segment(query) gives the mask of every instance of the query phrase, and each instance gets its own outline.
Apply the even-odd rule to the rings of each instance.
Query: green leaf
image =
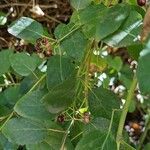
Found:
[[[108,56],[107,55],[106,60],[109,66],[113,68],[114,69],[119,72],[121,70],[123,63],[120,57],[116,56],[115,58],[110,57],[112,56]]]
[[[86,8],[87,9],[81,10],[78,12],[76,12],[76,17],[74,18],[78,18],[81,25],[87,25],[91,26],[93,22],[93,27],[95,26],[98,20],[100,21],[99,19],[101,18],[104,13],[105,12],[107,11],[106,7],[102,4],[98,4],[100,5],[91,5]],[[75,24],[78,22],[75,22],[76,20],[77,19],[71,21],[74,22]]]
[[[51,57],[48,62],[47,67],[47,85],[49,90],[50,90],[56,86],[60,84],[65,80],[70,77],[70,75],[73,71],[75,67],[71,61],[72,60],[63,56],[59,56],[57,55],[52,57]]]
[[[76,147],[75,150],[92,150],[90,149],[95,150],[111,150],[109,149],[115,150],[117,149],[115,140],[110,134],[106,140],[106,137],[107,133],[106,132],[102,132],[98,130],[93,130],[95,131],[90,132],[84,136],[83,137],[79,142]]]
[[[47,136],[42,142],[35,144],[28,144],[27,147],[29,150],[45,150],[49,149],[52,150],[57,150],[61,149],[62,143],[62,142],[64,139],[65,131],[55,123],[50,121],[46,121],[45,124],[45,125],[48,129],[49,131]],[[74,149],[69,139],[67,137],[65,143],[64,147],[68,150],[72,150]]]
[[[101,72],[107,67],[107,63],[105,59],[105,58],[100,57],[102,56],[96,55],[93,54],[91,58],[91,61],[90,66],[95,66],[97,71],[100,72]]]
[[[27,145],[27,150],[59,150],[61,147],[63,138],[63,134],[61,133],[51,132],[51,134],[49,134],[47,138],[42,142],[37,144],[33,144]],[[69,139],[67,139],[65,144],[64,147],[68,150],[72,150],[74,149]]]
[[[83,122],[75,121],[70,130],[69,138],[72,139],[71,141],[74,146],[78,145],[77,144],[80,140],[82,136],[84,126]]]
[[[5,106],[1,105],[0,106],[0,118],[8,115],[10,112],[9,108]]]
[[[149,150],[150,148],[150,143],[146,144],[146,146],[144,148],[144,150]]]
[[[11,24],[8,29],[8,32],[18,38],[24,39],[25,40],[31,43],[35,43],[35,42],[37,39],[42,37],[43,33],[43,28],[41,24],[34,20],[30,18],[26,17],[21,17],[21,18]]]
[[[139,43],[138,42],[138,38],[137,38],[141,29],[142,17],[139,13],[135,11],[131,11],[129,16],[124,23],[119,29],[119,30],[114,33],[111,35],[105,38],[106,39],[102,40],[110,46],[117,47],[122,47],[131,45]]]
[[[64,135],[60,133],[53,132],[50,134],[49,135],[46,139],[46,141],[45,139],[46,143],[47,143],[54,149],[52,150],[56,150],[61,149],[62,143],[62,142],[64,139]],[[64,148],[68,150],[73,150],[74,149],[73,145],[72,145],[70,140],[67,138],[64,145]]]
[[[139,58],[139,63],[137,71],[137,75],[139,83],[140,90],[144,93],[146,94],[150,93],[150,84],[149,80],[150,74],[150,69],[149,71],[150,67],[150,62],[149,64],[150,57],[150,53],[146,55]]]
[[[82,32],[78,31],[76,31],[76,32],[67,38],[62,42],[60,46],[61,46],[62,50],[66,51],[67,55],[76,59],[80,61],[81,61],[81,58],[82,60],[84,54],[84,50],[85,50],[87,45],[87,41],[84,36]]]
[[[108,8],[106,9],[103,5],[89,6],[88,8],[84,10],[79,13],[79,19],[82,25],[83,23],[85,24],[83,28],[84,33],[89,37],[93,37],[94,38],[98,41],[113,33],[119,29],[119,28],[122,24],[124,20],[128,17],[130,10],[130,9],[129,5],[121,4],[119,4],[114,6],[110,8]],[[111,23],[111,27],[110,25]]]
[[[126,1],[130,4],[132,4],[136,5],[137,4],[136,0],[128,0]]]
[[[125,65],[125,67],[124,65],[120,71],[119,75],[119,79],[124,86],[128,89],[130,88],[132,81],[133,77],[133,73],[131,68],[129,67],[131,66]]]
[[[37,64],[37,66],[40,66],[42,64],[43,60],[42,57],[41,59],[37,53],[34,53],[31,55],[33,59],[34,58],[36,60]]]
[[[84,127],[83,132],[84,130],[83,135],[84,136],[85,136],[91,132],[96,130],[98,131],[107,133],[109,129],[110,125],[110,123],[111,121],[107,119],[102,117],[98,117],[92,116],[92,118],[90,122],[90,123],[85,126]],[[115,136],[116,134],[116,132],[118,128],[118,123],[114,118],[114,117],[116,117],[111,115],[112,118],[110,118],[114,120],[113,121],[111,125],[111,129],[110,133]],[[115,115],[119,115],[117,114],[115,113]]]
[[[82,9],[88,6],[93,0],[72,0],[70,1],[72,6],[76,9],[78,9],[76,10]]]
[[[0,25],[5,25],[7,21],[7,15],[2,12],[0,12]]]
[[[66,25],[66,24],[61,23],[61,24],[58,25],[55,29],[54,34],[56,38],[60,40],[61,39],[65,37],[68,33],[72,32],[72,30],[76,27],[74,23],[70,23]]]
[[[43,99],[45,103],[47,108],[48,108],[49,112],[54,113],[60,113],[58,112],[62,111],[71,105],[74,99],[75,91],[75,79],[74,77],[70,77],[59,85],[56,86],[56,87],[49,91],[49,92]]]
[[[72,20],[73,22],[77,24],[79,22],[80,22],[81,25],[85,25],[83,27],[83,31],[85,35],[89,38],[96,38],[96,36],[98,28],[100,28],[100,22],[102,19],[107,10],[105,6],[101,4],[99,5],[91,5],[85,9],[80,11],[77,14],[76,12],[76,16],[75,18],[77,19]],[[78,19],[79,21],[77,21]]]
[[[3,75],[3,74],[8,72],[10,66],[9,57],[12,53],[12,50],[2,50],[0,53],[0,76]]]
[[[0,134],[0,149],[3,150],[15,150],[19,147],[17,145],[9,142],[1,132]]]
[[[4,96],[4,92],[0,92],[0,105],[6,105],[7,103]]]
[[[14,106],[18,99],[20,98],[21,94],[19,93],[20,87],[21,86],[15,86],[7,88],[4,92],[4,97],[7,104],[7,105],[12,106]]]
[[[116,95],[112,92],[101,87],[100,87],[98,88],[97,88],[91,91],[89,97],[89,106],[91,114],[95,117],[103,117],[109,119],[111,118],[112,110],[115,109],[119,109],[119,100]]]
[[[47,132],[45,126],[38,123],[34,122],[30,120],[18,118],[14,118],[10,120],[6,123],[6,124],[2,129],[2,133],[7,137],[10,142],[16,143],[22,145],[27,144],[31,144],[40,142],[47,136]]]
[[[9,59],[11,63],[11,66],[14,70],[15,71],[19,74],[23,76],[27,76],[32,73],[34,73],[32,72],[36,69],[38,61],[36,57],[29,56],[28,54],[24,53],[17,53],[13,55],[9,58]]]
[[[5,84],[4,78],[5,80],[4,76],[0,76],[0,84]]]
[[[126,143],[126,145],[121,145],[121,146],[120,150],[137,150],[135,148],[131,146]]]
[[[116,5],[108,9],[108,10],[101,21],[99,25],[101,27],[97,28],[96,35],[96,39],[99,40],[104,38],[109,35],[113,33],[121,26],[123,22],[127,17],[130,11],[130,9],[129,5],[120,4]]]
[[[16,103],[20,97],[21,95],[19,92],[19,86],[11,86],[13,87],[8,87],[7,89],[2,92],[1,91],[0,98],[0,107],[1,107],[0,111],[3,111],[1,112],[0,113],[2,115],[7,114],[13,111],[13,108]]]
[[[36,77],[34,74],[30,74],[30,75],[24,78],[20,84],[20,94],[22,94],[22,95],[27,93],[32,87],[34,85],[35,85],[42,76],[43,75],[39,70],[35,70]]]
[[[45,106],[42,101],[42,99],[45,93],[39,90],[35,91],[34,91],[27,94],[20,99],[16,104],[14,109],[17,113],[18,114],[23,117],[26,118],[39,121],[50,120],[51,118],[51,114],[47,111]]]
[[[79,29],[75,31],[73,31],[74,29],[73,24],[63,25],[65,24],[60,24],[55,30],[55,37],[59,38],[58,40],[62,39],[61,40],[62,42],[60,44],[60,49],[62,52],[66,52],[67,55],[80,61],[82,58],[84,54],[84,51],[87,45],[87,40],[84,35]],[[69,36],[66,36],[67,35]],[[65,37],[67,38],[64,38]]]
[[[102,117],[97,117],[93,119],[92,120],[90,123],[91,124],[87,124],[84,129],[84,135],[88,134],[90,132],[95,130],[95,129],[100,131],[103,132],[107,132],[110,124],[110,120],[107,119]]]
[[[127,49],[130,56],[137,61],[139,57],[140,53],[144,47],[143,48],[143,44],[137,44],[129,46],[128,45]]]
[[[142,18],[144,18],[145,14],[145,10],[143,9],[144,8],[138,5],[130,5],[132,9],[133,10],[137,11],[140,15],[141,13]],[[133,0],[135,4],[136,2],[137,4],[137,0]]]
[[[55,150],[50,146],[52,145],[47,144],[49,143],[43,142],[42,143],[32,144],[26,145],[27,150]]]
[[[150,73],[150,69],[149,71],[150,67],[150,62],[149,64],[150,58],[150,53],[148,48],[146,49],[141,52],[141,57],[140,55],[137,71],[137,76],[139,83],[139,87],[142,93],[146,94],[150,94],[150,79],[149,81]]]

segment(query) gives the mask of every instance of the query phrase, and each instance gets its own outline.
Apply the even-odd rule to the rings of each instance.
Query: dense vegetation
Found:
[[[0,96],[0,150],[15,150],[19,149],[28,150],[90,150],[150,150],[150,144],[150,65],[150,42],[149,38],[150,28],[150,11],[145,1],[126,0],[122,1],[112,0],[70,0],[73,12],[67,24],[59,23],[51,34],[46,26],[36,21],[36,18],[45,15],[39,5],[33,5],[32,11],[34,14],[34,18],[22,16],[14,21],[7,21],[7,14],[0,12],[0,27],[7,26],[7,32],[15,37],[24,44],[19,45],[21,50],[16,50],[14,44],[5,49],[1,49],[0,54],[0,85],[1,89]],[[29,51],[21,45],[32,45],[32,50]]]

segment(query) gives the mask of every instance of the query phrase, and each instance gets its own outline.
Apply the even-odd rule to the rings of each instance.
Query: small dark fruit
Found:
[[[146,0],[137,0],[137,4],[140,6],[145,6],[146,4]]]
[[[60,114],[57,118],[57,122],[62,123],[65,121],[65,116],[62,114]]]
[[[52,51],[52,47],[50,43],[47,38],[41,38],[37,39],[35,46],[35,51],[36,49],[37,53],[43,53],[45,57],[49,57],[53,55]]]
[[[47,57],[49,57],[53,55],[52,52],[53,51],[47,50],[45,52],[44,50],[44,55]]]
[[[83,121],[86,125],[87,124],[90,122],[90,113],[89,112],[85,112],[83,117]]]

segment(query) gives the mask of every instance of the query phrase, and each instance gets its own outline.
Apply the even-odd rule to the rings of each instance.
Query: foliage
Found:
[[[129,0],[128,3],[118,3],[112,0],[112,6],[108,0],[101,3],[95,0],[71,0],[70,2],[74,10],[69,23],[67,24],[62,23],[57,26],[52,37],[46,34],[45,28],[38,22],[33,19],[26,17],[22,17],[8,25],[8,32],[14,36],[36,46],[40,40],[38,39],[44,39],[45,43],[40,43],[43,51],[30,54],[26,52],[20,52],[14,53],[14,49],[3,49],[0,53],[0,84],[1,88],[0,97],[0,149],[14,150],[21,146],[28,150],[46,150],[50,149],[55,150],[62,150],[66,149],[71,150],[94,150],[98,149],[103,150],[113,150],[126,149],[131,150],[144,148],[146,150],[149,146],[146,137],[150,127],[149,103],[150,93],[150,83],[149,79],[150,75],[150,50],[150,41],[148,37],[146,41],[142,42],[138,38],[141,32],[144,8],[140,8],[133,0]],[[146,130],[141,136],[139,144],[135,145],[128,140],[129,136],[124,134],[124,129],[125,121],[128,111],[135,111],[137,106],[146,114],[147,118],[145,125]],[[118,55],[114,55],[122,49],[129,54],[128,58],[136,61],[137,65],[137,69],[124,60],[124,56]],[[118,83],[126,88],[123,92],[117,93],[113,89]],[[143,95],[144,103],[138,102],[135,91]],[[50,57],[43,57],[43,53],[48,50],[52,51]],[[3,25],[1,20],[4,15],[0,15],[0,24]],[[126,100],[125,105],[122,104],[122,99]],[[147,141],[146,147],[142,144]],[[113,85],[110,83],[114,79]]]

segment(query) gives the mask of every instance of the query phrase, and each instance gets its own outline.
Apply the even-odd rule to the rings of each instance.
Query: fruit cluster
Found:
[[[52,52],[52,48],[50,43],[48,39],[46,38],[40,38],[36,41],[35,48],[38,54],[39,53],[43,53],[45,55],[43,56],[49,57],[53,55]]]
[[[148,0],[137,0],[137,4],[140,6],[145,6],[147,1]]]

